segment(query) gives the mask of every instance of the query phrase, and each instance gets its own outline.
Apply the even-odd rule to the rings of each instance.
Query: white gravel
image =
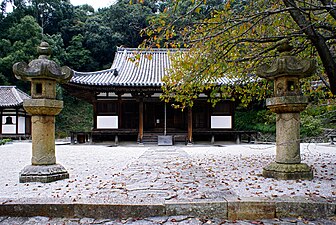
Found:
[[[280,197],[311,197],[332,198],[336,201],[336,146],[328,144],[309,144],[305,143],[301,145],[301,154],[302,162],[307,164],[313,167],[314,175],[314,179],[310,181],[297,180],[281,181],[269,178],[265,178],[261,176],[262,168],[271,162],[275,159],[275,145],[230,145],[222,147],[204,147],[184,148],[185,151],[206,170],[208,171],[209,175],[217,178],[219,183],[224,183],[228,189],[234,192],[240,197],[267,197],[271,198]]]
[[[99,185],[108,180],[123,169],[126,165],[139,157],[148,148],[140,147],[112,147],[93,145],[60,145],[56,146],[56,156],[57,162],[64,166],[70,174],[70,179],[45,184],[41,183],[19,183],[19,173],[25,166],[31,164],[31,143],[16,143],[8,145],[0,146],[0,156],[2,163],[2,169],[0,173],[0,198],[49,198],[66,197],[70,198],[82,195],[85,197],[97,193]]]
[[[225,145],[220,147],[212,146],[201,146],[195,145],[191,147],[181,146],[175,147],[188,153],[192,163],[204,169],[208,177],[212,177],[219,188],[230,190],[239,197],[263,197],[272,198],[285,196],[290,197],[318,197],[336,200],[336,147],[328,144],[301,144],[302,161],[314,167],[314,179],[310,181],[279,181],[261,177],[262,168],[275,159],[275,145]],[[19,183],[19,173],[25,166],[30,164],[31,156],[31,143],[16,143],[0,146],[1,169],[0,174],[0,199],[9,198],[13,199],[30,198],[53,198],[74,200],[102,197],[106,194],[105,185],[112,187],[107,191],[119,193],[124,183],[113,183],[114,177],[148,150],[155,146],[127,146],[111,147],[95,145],[57,145],[56,150],[57,161],[67,169],[70,175],[69,179],[46,184],[38,183]]]

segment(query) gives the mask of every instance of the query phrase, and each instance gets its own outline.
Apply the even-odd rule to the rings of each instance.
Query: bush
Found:
[[[4,139],[0,140],[0,145],[6,145],[4,144],[8,143],[13,141],[10,139]]]
[[[253,130],[258,132],[267,133],[274,133],[275,135],[275,127],[276,129],[275,122],[275,114],[270,112],[269,110],[253,110],[245,112],[240,111],[236,111],[235,114],[235,126],[236,130]]]
[[[331,102],[326,103],[328,104],[323,104],[319,105],[311,104],[306,108],[306,110],[301,113],[301,127],[300,131],[303,138],[308,137],[318,137],[322,135],[325,128],[332,129],[336,129],[336,105],[331,103]]]
[[[91,131],[93,124],[93,109],[92,105],[82,100],[80,100],[67,94],[63,94],[64,107],[60,114],[56,118],[56,138],[64,138],[70,135],[70,131]]]
[[[301,138],[323,138],[323,133],[324,129],[336,129],[336,105],[331,102],[327,103],[318,105],[319,104],[311,104],[307,107],[305,111],[301,112],[301,117],[300,132]],[[237,110],[235,113],[235,128],[238,130],[253,130],[259,132],[263,135],[275,135],[276,127],[276,114],[271,112],[267,109],[258,110],[240,111]]]
[[[322,123],[320,119],[311,115],[307,115],[303,114],[301,117],[300,132],[300,134],[302,138],[309,137],[316,137],[321,135],[323,131]]]

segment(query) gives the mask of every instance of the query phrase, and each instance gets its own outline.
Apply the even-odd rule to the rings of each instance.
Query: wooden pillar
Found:
[[[29,115],[25,112],[26,118],[25,117],[26,121],[25,125],[26,127],[26,134],[31,135],[32,133],[32,127],[31,120],[31,116]]]
[[[118,135],[117,133],[115,136],[115,145],[117,146],[119,144]]]
[[[27,129],[26,125],[27,115],[26,111],[24,111],[24,127],[25,125],[24,129],[24,133],[25,137],[27,134],[26,129]]]
[[[16,135],[20,134],[18,132],[19,126],[18,122],[19,124],[19,113],[17,108],[16,111]]]
[[[71,145],[75,144],[75,133],[74,132],[70,132],[71,140],[70,138],[71,142]]]
[[[167,132],[167,105],[165,101],[164,106],[164,136],[166,136]]]
[[[2,133],[3,119],[2,120],[3,114],[1,109],[0,112],[0,136]]]
[[[235,103],[232,101],[228,101],[230,106],[231,123],[232,124],[231,129],[234,129],[235,125],[234,120],[235,122]]]
[[[215,144],[215,138],[214,134],[212,134],[211,139],[211,144]]]
[[[139,144],[142,144],[143,142],[143,100],[141,97],[139,100]]]
[[[94,116],[93,121],[94,124],[93,125],[94,129],[97,129],[97,103],[95,100],[93,103],[93,118]]]
[[[193,123],[192,114],[192,108],[190,107],[188,107],[188,135],[187,140],[188,144],[191,144],[192,142],[192,121]]]
[[[237,133],[236,138],[236,144],[241,144],[241,133]]]
[[[123,123],[121,122],[123,122],[122,117],[123,119],[122,114],[123,111],[122,106],[122,101],[121,94],[118,94],[118,129],[122,128],[123,127]]]

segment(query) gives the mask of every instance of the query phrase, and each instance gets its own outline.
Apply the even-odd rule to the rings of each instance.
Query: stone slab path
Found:
[[[212,176],[200,165],[194,162],[188,153],[181,148],[175,147],[150,147],[137,159],[123,169],[116,177],[115,182],[121,184],[122,190],[121,194],[131,199],[137,199],[141,202],[150,200],[151,201],[159,200],[161,202],[165,200],[188,201],[193,201],[202,199],[215,200],[224,200],[224,198],[234,194],[224,185],[216,183],[216,178]],[[110,193],[111,186],[106,186],[106,193]],[[112,198],[117,196],[109,196]]]

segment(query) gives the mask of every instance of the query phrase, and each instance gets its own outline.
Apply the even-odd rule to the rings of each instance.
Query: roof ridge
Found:
[[[10,88],[17,87],[15,85],[0,85],[0,88]]]
[[[126,61],[127,54],[127,50],[125,48],[124,50],[120,51],[122,50],[119,51],[123,53],[121,61],[118,63],[117,67],[113,68],[115,70],[118,72],[124,65]],[[112,70],[113,63],[112,62],[111,68]]]
[[[12,87],[11,90],[14,96],[18,103],[24,102],[23,101],[23,100],[19,94],[18,93],[16,87]]]
[[[24,100],[24,98],[22,98],[22,94],[25,98],[29,98],[29,99],[32,97],[20,89],[15,86],[15,88],[21,99]]]
[[[127,51],[144,52],[160,52],[177,51],[187,51],[190,49],[184,48],[129,48],[121,47],[117,47],[117,52],[122,52],[126,50]]]
[[[113,71],[114,73],[115,68],[110,68],[102,70],[91,72],[86,72],[74,71],[74,73],[78,76],[84,76],[90,74],[95,74],[100,73]]]
[[[1,91],[0,101],[1,107],[9,107],[22,106],[24,100],[26,99],[30,99],[31,97],[27,94],[15,86],[0,86],[0,93]]]

